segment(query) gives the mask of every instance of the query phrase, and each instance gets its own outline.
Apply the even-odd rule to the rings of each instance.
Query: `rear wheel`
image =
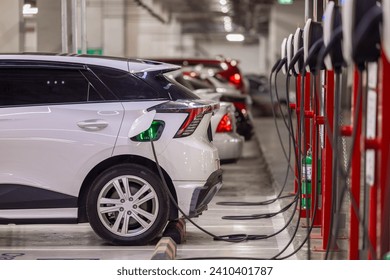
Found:
[[[164,228],[168,219],[169,207],[167,194],[163,189],[160,179],[155,173],[144,167],[136,164],[120,164],[108,169],[96,178],[90,189],[87,200],[87,212],[90,223],[95,232],[101,237],[113,244],[122,245],[142,245],[147,243],[156,237]]]

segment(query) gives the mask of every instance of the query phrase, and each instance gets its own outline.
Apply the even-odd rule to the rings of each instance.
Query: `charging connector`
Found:
[[[342,18],[343,22],[343,55],[347,63],[356,63],[360,67],[364,67],[365,63],[377,61],[380,55],[380,45],[381,41],[380,36],[380,26],[374,22],[381,18],[381,9],[378,5],[376,0],[345,0],[343,8]]]
[[[317,56],[322,46],[323,29],[321,23],[312,21],[311,19],[308,19],[305,25],[304,30],[303,38],[304,44],[304,62],[306,66],[306,72],[316,71],[317,61]]]
[[[294,35],[294,57],[296,57],[298,52],[302,47],[303,49],[303,29],[299,28],[298,27]],[[295,74],[298,75],[302,70],[304,61],[303,59],[303,55],[299,55],[299,57],[293,67]]]
[[[286,47],[287,43],[287,38],[284,38],[281,45],[281,58],[282,60],[286,58],[287,58],[287,51]],[[282,73],[285,74],[287,74],[287,68],[285,64],[284,64],[282,69]]]
[[[335,32],[338,32],[342,25],[342,20],[341,11],[340,7],[333,2],[329,2],[329,3],[324,14],[324,32],[323,36],[325,48],[330,47],[328,56],[327,54],[324,61],[327,70],[339,69],[343,66],[344,62],[342,50],[342,42],[341,38],[337,40],[332,42]],[[321,55],[318,59],[322,59]]]

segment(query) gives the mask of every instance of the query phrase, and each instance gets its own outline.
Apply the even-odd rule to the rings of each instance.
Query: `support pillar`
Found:
[[[0,3],[0,52],[18,52],[23,51],[24,45],[22,37],[23,18],[22,11],[22,7],[23,1],[19,0],[2,0]]]

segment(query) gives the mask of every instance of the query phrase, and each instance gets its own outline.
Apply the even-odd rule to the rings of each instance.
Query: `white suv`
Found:
[[[217,149],[213,145],[209,119],[219,104],[200,100],[188,90],[165,77],[163,73],[176,68],[172,65],[147,61],[85,56],[25,54],[15,55],[0,55],[0,224],[51,223],[76,223],[89,222],[98,235],[114,244],[129,245],[145,244],[161,233],[167,222],[178,218],[178,210],[170,200],[158,173],[151,146],[150,139],[154,140],[158,159],[170,191],[186,214],[197,217],[223,184]]]

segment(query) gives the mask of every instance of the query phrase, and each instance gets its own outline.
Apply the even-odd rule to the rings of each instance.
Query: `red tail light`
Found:
[[[210,101],[199,100],[193,101],[178,100],[176,101],[171,101],[160,104],[150,108],[147,110],[156,110],[157,113],[186,113],[187,116],[183,123],[180,127],[175,136],[175,138],[184,137],[191,135],[196,129],[200,123],[202,119],[205,114],[210,113],[219,109],[219,103],[214,102]]]
[[[241,86],[242,80],[242,78],[240,74],[236,73],[235,74],[229,77],[229,81],[233,84],[237,86]]]
[[[236,109],[237,110],[241,111],[242,114],[246,116],[247,112],[247,107],[245,102],[233,102]]]
[[[233,131],[233,127],[231,118],[230,118],[229,114],[225,114],[220,121],[216,130],[217,133],[231,132]]]
[[[186,119],[178,131],[175,136],[175,138],[180,137],[185,137],[190,135],[195,131],[202,119],[205,113],[205,112],[204,108],[192,108],[194,109],[189,109],[185,111],[189,113]]]

